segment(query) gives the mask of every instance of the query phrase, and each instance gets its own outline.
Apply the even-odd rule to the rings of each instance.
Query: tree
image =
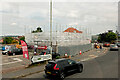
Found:
[[[37,29],[37,32],[42,32],[41,28],[39,26]]]
[[[14,40],[12,40],[12,43],[18,43],[18,41]]]
[[[109,32],[100,34],[99,33],[98,42],[114,42],[117,38],[117,34],[116,34],[113,32]]]
[[[109,42],[117,40],[117,34],[116,34],[112,32],[108,32],[106,36],[106,41]]]
[[[43,32],[41,28],[39,27],[38,26],[37,30],[34,31],[33,29],[32,33]]]
[[[11,37],[6,37],[4,38],[3,39],[3,44],[11,44],[13,40],[13,38]]]
[[[25,37],[22,37],[18,40],[21,40],[25,41]]]
[[[21,44],[21,41],[20,40],[22,40],[26,42],[25,39],[24,35],[23,37],[22,37],[19,39],[19,44]]]

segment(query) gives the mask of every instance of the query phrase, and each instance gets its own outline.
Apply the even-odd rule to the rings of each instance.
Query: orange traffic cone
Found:
[[[66,52],[65,55],[66,58],[68,56]]]
[[[80,54],[82,54],[81,50],[80,49]]]

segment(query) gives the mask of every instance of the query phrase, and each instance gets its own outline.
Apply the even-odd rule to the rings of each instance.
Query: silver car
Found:
[[[110,46],[110,50],[118,50],[118,46],[115,44],[111,44]]]

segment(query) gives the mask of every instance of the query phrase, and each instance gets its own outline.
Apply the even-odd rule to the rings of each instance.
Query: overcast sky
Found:
[[[79,30],[88,28],[91,32],[92,34],[96,34],[104,32],[111,29],[115,31],[118,24],[118,3],[116,2],[69,2],[65,1],[67,2],[53,2],[53,28],[54,32],[57,28],[58,31],[63,31],[67,28],[72,26],[73,27],[78,29]],[[2,17],[0,20],[0,25],[2,26],[0,29],[2,32],[0,35],[9,35],[7,34],[21,35],[25,33],[27,33],[39,26],[41,27],[43,31],[49,31],[50,27],[49,26],[49,11],[50,7],[49,2],[45,1],[47,2],[5,2],[0,3],[1,7],[0,8],[0,17]]]

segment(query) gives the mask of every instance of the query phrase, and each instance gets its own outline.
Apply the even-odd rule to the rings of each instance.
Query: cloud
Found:
[[[14,22],[10,24],[13,26],[16,26],[18,24]]]
[[[70,26],[74,25],[78,25],[80,23],[76,22],[69,23]]]
[[[96,33],[104,31],[108,29],[113,29],[115,30],[114,26],[118,25],[117,24],[117,20],[118,14],[117,16],[118,11],[117,10],[118,6],[117,3],[98,2],[90,3],[92,2],[90,2],[53,2],[53,29],[55,29],[56,22],[57,23],[63,25],[78,25],[91,28],[92,29],[94,29],[93,33]],[[10,28],[8,26],[12,23],[13,23],[11,26],[16,24],[12,22],[16,22],[17,24],[17,26],[21,27],[21,30],[23,30],[25,25],[28,26],[32,26],[32,28],[34,28],[38,26],[45,25],[46,30],[50,29],[49,28],[49,18],[50,14],[49,2],[30,2],[26,3],[27,2],[23,3],[6,3],[4,9],[0,9],[1,10],[4,12],[2,12],[0,11],[0,13],[4,13],[3,14],[4,27]],[[7,33],[10,30],[5,29]],[[99,29],[97,28],[100,27]],[[12,29],[14,30],[16,29]],[[13,32],[15,31],[11,31]]]

